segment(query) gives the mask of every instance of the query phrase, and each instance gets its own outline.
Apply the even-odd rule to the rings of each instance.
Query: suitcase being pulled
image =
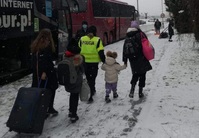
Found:
[[[23,87],[19,89],[14,105],[12,109],[8,120],[6,124],[10,129],[10,131],[14,131],[20,133],[27,133],[38,134],[42,134],[44,123],[46,116],[47,111],[49,106],[51,95],[51,91],[44,88],[25,88]]]
[[[167,27],[160,33],[159,38],[159,39],[164,38],[168,38],[168,31],[167,33],[168,27]]]

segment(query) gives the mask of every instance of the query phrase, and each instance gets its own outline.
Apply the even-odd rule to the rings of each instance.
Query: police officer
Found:
[[[102,60],[103,64],[105,62],[104,47],[100,38],[96,36],[96,34],[97,30],[95,26],[90,26],[87,31],[88,34],[85,36],[81,37],[80,42],[79,40],[79,45],[81,49],[81,52],[80,52],[85,58],[85,73],[88,83],[90,87],[91,92],[90,97],[88,101],[88,103],[92,103],[93,101],[93,96],[96,92],[95,85],[96,79],[98,72],[98,65]]]

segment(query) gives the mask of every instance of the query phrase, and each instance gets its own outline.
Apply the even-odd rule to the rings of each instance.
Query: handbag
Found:
[[[90,88],[87,82],[87,80],[88,79],[84,78],[82,84],[82,86],[80,94],[80,100],[83,101],[88,101],[90,92]]]
[[[155,55],[155,50],[151,43],[149,41],[144,35],[142,32],[140,33],[141,37],[142,49],[143,53],[147,60],[151,60],[154,59]]]

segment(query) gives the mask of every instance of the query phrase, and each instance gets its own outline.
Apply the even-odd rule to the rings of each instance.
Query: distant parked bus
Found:
[[[130,24],[131,20],[134,20],[135,12],[136,12],[135,7],[127,4],[128,3],[118,1],[116,0],[77,0],[77,2],[79,6],[79,12],[77,13],[72,13],[73,29],[73,37],[79,28],[80,30],[82,21],[85,20],[88,22],[88,25],[95,25],[97,28],[97,34],[102,40],[105,46],[106,45],[122,39],[125,37],[127,28],[131,25]]]

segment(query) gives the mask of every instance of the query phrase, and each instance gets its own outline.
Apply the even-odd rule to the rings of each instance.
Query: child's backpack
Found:
[[[134,38],[130,37],[131,38],[126,38],[124,44],[124,53],[127,58],[136,58],[138,55],[138,50],[139,52],[138,47],[140,46],[136,43]]]
[[[58,77],[58,81],[60,85],[64,85],[66,88],[66,89],[68,88],[69,89],[73,87],[75,87],[75,83],[77,82],[77,71],[75,67],[73,62],[73,58],[66,58],[59,63],[58,64],[57,71]]]

